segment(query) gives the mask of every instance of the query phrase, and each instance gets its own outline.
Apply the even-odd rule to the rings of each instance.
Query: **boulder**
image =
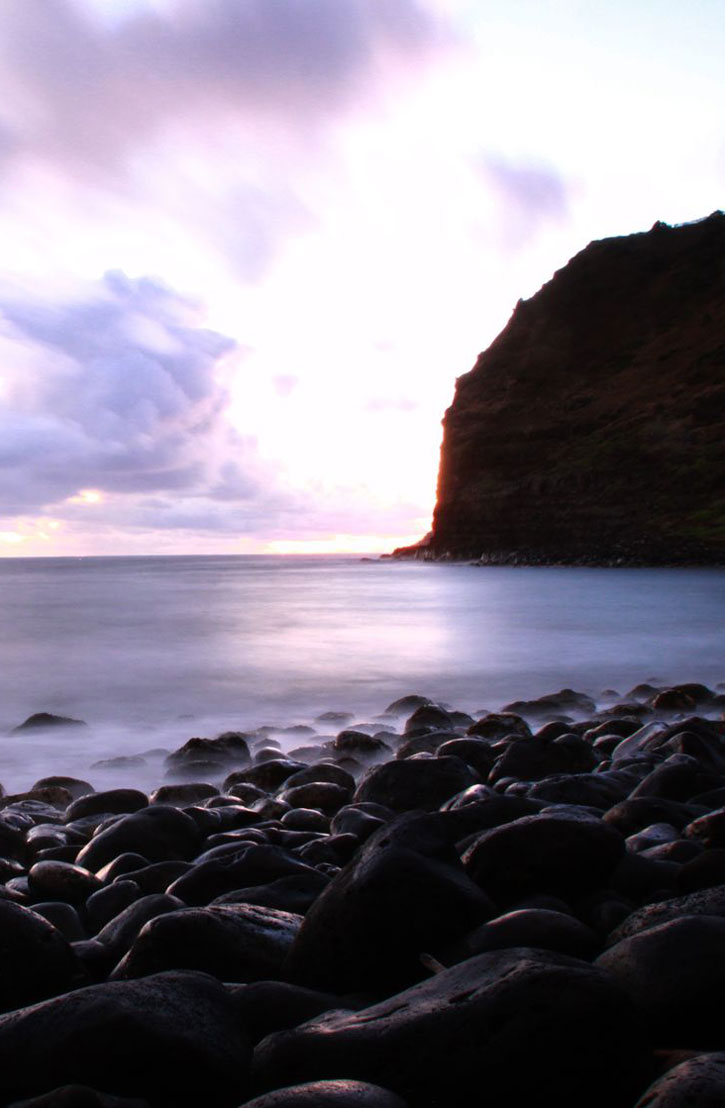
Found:
[[[646,1013],[657,1046],[667,1048],[717,1049],[725,1038],[725,1013],[722,1006],[722,994],[725,987],[725,963],[721,957],[725,942],[725,919],[700,915],[679,917],[624,939],[607,950],[597,959],[597,963],[626,991],[638,1008]]]
[[[725,1101],[725,1053],[703,1053],[689,1058],[670,1069],[650,1086],[636,1103],[635,1108],[721,1108]]]
[[[599,819],[543,814],[525,817],[479,835],[464,853],[462,861],[470,877],[499,904],[510,905],[530,894],[544,892],[568,899],[581,896],[605,884],[625,851],[624,840],[618,832]]]
[[[152,1104],[192,1108],[212,1103],[222,1108],[235,1108],[246,1099],[251,1048],[238,1024],[233,1001],[220,983],[203,973],[163,973],[138,981],[122,981],[93,985],[0,1018],[0,1065],[5,1103],[48,1092],[66,1084],[90,1085],[109,1094],[146,1099]]]
[[[32,1004],[68,990],[82,977],[81,967],[68,941],[51,923],[31,910],[7,900],[0,899],[0,1011],[4,1012]]]
[[[553,953],[522,948],[478,955],[374,1006],[355,1013],[334,1012],[291,1031],[271,1035],[260,1043],[255,1053],[254,1074],[258,1088],[265,1089],[340,1076],[381,1085],[421,1108],[485,1103],[515,1105],[540,1102],[542,1088],[551,1090],[560,1108],[605,1108],[632,1103],[643,1084],[643,1066],[648,1044],[637,1013],[625,993],[602,972],[588,964]]]
[[[370,801],[384,806],[398,812],[405,812],[414,810],[435,811],[448,799],[477,782],[478,776],[462,759],[451,757],[419,759],[413,758],[385,763],[370,770],[358,786],[352,802]]]
[[[247,1103],[243,1108],[408,1108],[406,1102],[390,1091],[369,1083],[350,1080],[337,1079],[333,1080],[312,1082],[276,1090],[261,1096]]]
[[[189,969],[211,974],[223,981],[238,982],[258,981],[277,977],[302,922],[300,916],[256,905],[240,904],[181,910],[157,916],[142,928],[127,954],[112,973],[113,980],[142,977],[165,970]]]
[[[434,855],[446,852],[441,840],[432,830],[428,838],[417,820],[404,817],[373,835],[348,865],[333,880],[310,907],[285,967],[285,975],[297,984],[338,993],[365,989],[385,996],[424,976],[421,954],[438,954],[444,947],[496,913],[489,899],[467,878],[456,861],[444,861]]]

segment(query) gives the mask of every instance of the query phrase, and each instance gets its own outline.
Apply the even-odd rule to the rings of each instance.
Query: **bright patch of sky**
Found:
[[[724,29],[720,1],[613,0],[607,5],[561,0],[383,0],[7,0],[0,8],[0,237],[0,554],[386,550],[426,532],[434,502],[441,419],[456,382],[505,324],[519,296],[529,296],[590,239],[701,217],[722,206],[725,187]]]

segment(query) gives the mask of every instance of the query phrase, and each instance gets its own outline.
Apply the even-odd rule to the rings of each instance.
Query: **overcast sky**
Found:
[[[505,325],[512,309],[592,239],[698,218],[725,204],[725,25],[721,0],[414,0],[0,0],[0,555],[386,550],[427,531],[434,501],[442,416],[459,377]]]

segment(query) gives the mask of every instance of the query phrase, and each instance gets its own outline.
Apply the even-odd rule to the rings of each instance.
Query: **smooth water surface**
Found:
[[[78,717],[92,725],[87,734],[9,737],[1,742],[0,781],[23,788],[46,772],[77,772],[99,758],[179,745],[193,734],[214,734],[221,729],[308,723],[328,708],[346,710],[368,720],[398,696],[416,691],[468,710],[497,708],[510,699],[534,696],[566,686],[594,693],[613,686],[623,693],[639,681],[699,680],[713,685],[725,679],[725,570],[512,568],[382,561],[342,557],[174,557],[0,560],[0,732],[40,710]]]

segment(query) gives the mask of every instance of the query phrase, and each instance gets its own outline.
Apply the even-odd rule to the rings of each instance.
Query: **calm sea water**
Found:
[[[416,691],[468,710],[500,707],[504,702],[569,686],[595,694],[612,685],[623,693],[639,681],[725,681],[725,570],[506,568],[368,561],[347,557],[221,557],[0,559],[0,736],[37,710],[83,718],[91,725],[86,733],[0,737],[0,779],[7,789],[25,788],[44,773],[82,773],[98,787],[127,783],[117,771],[88,769],[98,759],[178,746],[193,734],[214,735],[222,729],[309,723],[323,710],[347,710],[368,721],[398,696]],[[152,754],[146,766],[133,771],[135,781],[148,788],[164,774],[160,757]]]

